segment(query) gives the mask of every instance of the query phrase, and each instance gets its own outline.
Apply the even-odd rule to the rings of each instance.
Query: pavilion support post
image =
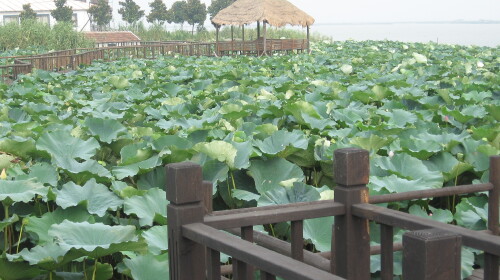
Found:
[[[261,38],[260,37],[260,21],[257,21],[257,39]]]
[[[307,25],[307,53],[311,52],[310,51],[310,27],[311,26]]]
[[[242,25],[242,50],[241,54],[244,54],[245,52],[245,27],[246,26]]]
[[[215,49],[216,53],[216,56],[220,56],[219,49],[219,32],[220,26],[216,26],[216,47],[215,45],[216,51]]]
[[[266,39],[267,33],[266,23],[264,20],[263,23],[263,53],[264,55],[267,54],[267,49],[266,42],[267,44]]]

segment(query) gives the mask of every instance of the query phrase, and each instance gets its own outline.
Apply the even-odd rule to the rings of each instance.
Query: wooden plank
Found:
[[[193,223],[182,227],[184,237],[203,245],[234,257],[240,260],[253,265],[272,274],[286,279],[303,280],[345,280],[345,279],[323,271],[293,259],[261,247],[252,243],[240,239],[201,223]]]
[[[303,247],[304,240],[303,239],[303,222],[304,221],[301,220],[297,221],[292,221],[291,224],[291,257],[299,261],[303,261],[304,260]]]
[[[493,185],[490,183],[484,183],[486,184],[466,185],[448,187],[437,189],[415,191],[373,196],[369,196],[369,203],[375,204],[382,203],[401,201],[417,199],[447,196],[457,195],[478,192],[488,191],[493,189]]]
[[[500,237],[468,229],[453,225],[446,224],[428,219],[419,217],[406,213],[370,204],[358,204],[352,206],[352,211],[353,215],[375,221],[379,223],[410,230],[418,230],[428,228],[436,228],[456,233],[462,236],[463,245],[484,251],[496,255],[500,255]]]
[[[332,201],[321,201],[321,203],[312,202],[297,204],[282,205],[279,207],[257,207],[242,209],[248,212],[236,211],[233,215],[229,212],[225,212],[224,215],[209,215],[204,217],[204,223],[210,226],[220,229],[225,229],[239,227],[274,223],[301,219],[302,220],[323,217],[341,215],[345,214],[345,207],[340,203],[336,203]]]

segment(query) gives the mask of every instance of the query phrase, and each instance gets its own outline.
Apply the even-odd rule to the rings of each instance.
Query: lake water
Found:
[[[496,47],[500,45],[500,24],[453,24],[441,23],[437,24],[425,23],[389,23],[387,24],[316,24],[312,26],[311,32],[318,32],[335,40],[346,40],[350,39],[357,40],[385,40],[415,42],[434,42],[450,44],[472,45]]]

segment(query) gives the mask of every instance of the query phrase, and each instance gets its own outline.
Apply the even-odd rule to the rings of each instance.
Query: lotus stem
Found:
[[[16,254],[20,253],[19,252],[19,249],[22,236],[24,227],[25,224],[24,219],[23,220],[20,231],[18,240],[16,250]],[[50,275],[52,276],[52,272],[49,273],[51,273]]]
[[[96,258],[93,271],[92,280],[95,280],[97,268],[98,259]]]

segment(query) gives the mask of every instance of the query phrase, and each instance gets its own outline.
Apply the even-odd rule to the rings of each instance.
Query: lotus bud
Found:
[[[1,173],[0,175],[0,179],[5,180],[7,177],[6,170],[7,169],[3,168]]]
[[[395,154],[394,151],[390,150],[392,151],[389,151],[388,155],[391,159]]]

